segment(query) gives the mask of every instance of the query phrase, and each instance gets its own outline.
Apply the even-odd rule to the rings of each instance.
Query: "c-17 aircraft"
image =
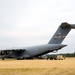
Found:
[[[26,59],[39,56],[50,52],[57,51],[61,49],[66,46],[68,45],[61,44],[62,42],[65,38],[71,29],[75,29],[75,24],[69,24],[65,22],[63,23],[62,23],[59,27],[56,32],[51,39],[47,44],[35,46],[22,48],[18,49],[20,48],[16,48],[10,49],[0,50],[0,54],[3,61],[5,59],[3,58],[10,57],[18,59]]]

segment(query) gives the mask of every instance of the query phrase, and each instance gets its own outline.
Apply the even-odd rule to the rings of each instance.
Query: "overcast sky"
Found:
[[[75,24],[75,0],[0,0],[0,49],[16,47],[25,47],[29,46],[45,44],[48,43],[51,38],[57,29],[59,25],[63,22],[67,22],[73,24]],[[70,30],[72,31],[68,34],[67,38],[63,41],[63,44],[67,44],[68,46],[60,50],[58,53],[66,53],[75,52],[75,30]]]

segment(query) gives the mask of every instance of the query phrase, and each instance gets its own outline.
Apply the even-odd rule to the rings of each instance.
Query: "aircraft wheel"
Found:
[[[4,58],[1,59],[4,60]]]

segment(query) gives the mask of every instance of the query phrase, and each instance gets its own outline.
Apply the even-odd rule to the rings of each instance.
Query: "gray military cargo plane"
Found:
[[[49,42],[47,44],[35,46],[22,48],[18,49],[20,48],[16,48],[10,49],[0,50],[0,55],[3,61],[5,59],[3,58],[10,57],[18,59],[25,59],[34,57],[42,55],[50,52],[57,51],[60,49],[61,49],[66,46],[68,45],[65,45],[61,44],[62,42],[65,38],[71,29],[75,29],[75,24],[69,24],[65,22],[61,24],[56,32]]]

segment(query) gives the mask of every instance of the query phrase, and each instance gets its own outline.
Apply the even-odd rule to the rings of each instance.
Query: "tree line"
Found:
[[[60,54],[66,57],[75,57],[75,52],[73,53],[72,53]]]

